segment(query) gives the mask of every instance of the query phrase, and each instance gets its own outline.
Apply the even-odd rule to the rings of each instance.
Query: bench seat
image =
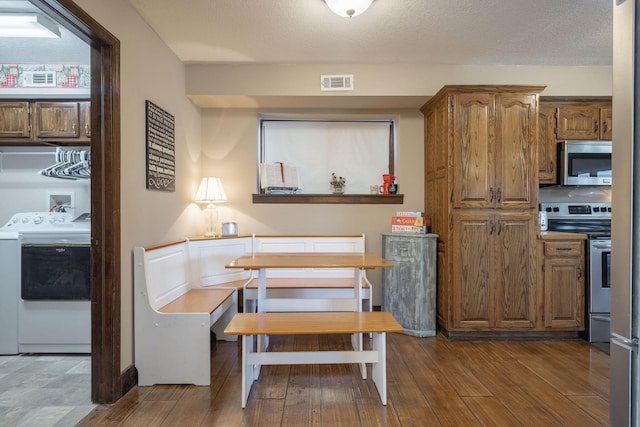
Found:
[[[192,289],[161,308],[158,311],[162,313],[179,313],[202,312],[207,312],[211,314],[222,305],[234,293],[234,289],[216,288],[210,288],[208,289]]]
[[[308,313],[237,313],[225,329],[224,333],[231,335],[292,335],[315,334],[339,334],[397,332],[403,332],[403,328],[390,312],[318,312]]]
[[[403,328],[389,312],[314,312],[292,313],[237,313],[225,329],[225,334],[242,336],[242,385],[241,406],[245,409],[252,384],[258,378],[261,365],[315,364],[356,363],[361,365],[362,378],[366,379],[366,370],[362,370],[364,363],[372,363],[372,378],[378,390],[382,404],[387,405],[386,368],[386,332],[402,332]],[[320,334],[363,334],[372,333],[372,350],[326,351],[255,352],[254,337],[261,335],[297,335]]]

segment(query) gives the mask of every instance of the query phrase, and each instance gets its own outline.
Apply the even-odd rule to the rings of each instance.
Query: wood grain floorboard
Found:
[[[436,416],[443,426],[466,426],[479,425],[478,421],[457,393],[440,368],[423,350],[419,342],[413,339],[394,337],[394,342],[402,353],[408,367],[419,388],[432,408],[436,408]]]
[[[475,426],[608,426],[609,378],[609,356],[581,341],[450,341],[443,337],[417,338],[399,334],[388,334],[387,343],[388,405],[382,405],[369,368],[367,380],[362,379],[357,365],[350,364],[265,367],[251,390],[246,409],[241,409],[241,347],[237,342],[218,342],[212,353],[212,384],[208,387],[161,385],[150,387],[136,387],[113,405],[101,405],[81,421],[80,426],[230,426]],[[272,337],[272,350],[331,350],[350,348],[350,336],[321,336]]]

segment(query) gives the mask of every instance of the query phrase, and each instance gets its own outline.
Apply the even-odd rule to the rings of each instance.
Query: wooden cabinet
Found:
[[[20,143],[31,143],[44,142],[58,144],[85,144],[90,142],[90,101],[55,101],[8,101],[0,102],[0,140],[5,146],[15,142]]]
[[[383,270],[382,285],[382,310],[391,312],[398,322],[403,326],[405,334],[421,337],[436,336],[436,254],[437,236],[433,234],[416,235],[406,234],[394,234],[384,233],[382,237],[383,257],[393,263],[395,267]]]
[[[437,300],[436,311],[439,326],[448,334],[491,333],[497,331],[528,331],[535,328],[537,317],[535,309],[537,274],[536,251],[538,168],[537,164],[538,96],[542,86],[446,86],[422,107],[425,119],[425,212],[432,217],[432,231],[439,236],[437,248]]]
[[[0,139],[28,139],[30,136],[30,129],[29,102],[0,102]]]
[[[556,107],[541,104],[539,109],[538,124],[538,179],[540,184],[557,184],[557,142],[555,133],[556,125]]]
[[[541,240],[538,245],[540,268],[540,293],[543,299],[540,303],[543,309],[540,328],[550,330],[563,330],[580,331],[584,330],[585,302],[585,266],[584,240],[559,240],[549,241]]]
[[[537,223],[528,212],[495,213],[484,211],[471,211],[461,210],[454,213],[453,241],[460,243],[452,248],[454,262],[452,278],[453,298],[453,327],[460,329],[511,329],[526,330],[535,328],[536,316],[535,307],[536,231]]]
[[[454,191],[453,200],[455,208],[498,208],[521,209],[533,208],[537,203],[536,191],[537,185],[537,169],[530,168],[537,158],[536,124],[537,120],[537,94],[521,94],[466,93],[453,95],[454,111],[454,122],[465,126],[453,126],[453,173]]]
[[[586,105],[584,106],[559,106],[557,116],[557,140],[611,140],[612,128],[611,121],[612,111],[610,106],[600,106]]]
[[[36,138],[44,140],[69,140],[88,141],[89,139],[85,125],[87,114],[86,103],[78,102],[35,102],[34,107],[35,134]]]

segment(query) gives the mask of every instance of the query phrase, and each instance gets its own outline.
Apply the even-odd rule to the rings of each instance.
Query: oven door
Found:
[[[41,243],[27,244],[23,243],[21,250],[21,298],[26,301],[49,300],[62,300],[75,301],[90,300],[90,244],[54,243]]]
[[[595,313],[610,313],[610,300],[611,278],[610,268],[611,262],[611,240],[590,240],[590,312]]]

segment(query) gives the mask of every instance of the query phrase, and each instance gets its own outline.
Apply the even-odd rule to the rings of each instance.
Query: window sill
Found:
[[[310,204],[403,204],[404,198],[404,194],[390,195],[351,194],[332,195],[334,194],[253,194],[253,203],[267,203],[280,204],[287,203]]]

